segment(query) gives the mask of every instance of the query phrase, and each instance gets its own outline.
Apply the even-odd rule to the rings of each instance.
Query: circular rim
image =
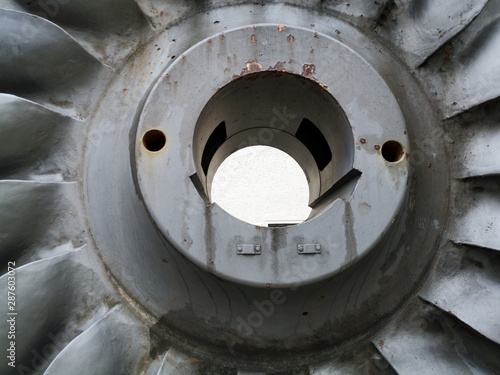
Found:
[[[368,63],[348,47],[325,35],[305,29],[274,24],[265,24],[235,28],[206,39],[185,52],[164,73],[149,96],[140,118],[137,133],[142,134],[153,126],[163,131],[170,140],[169,147],[153,156],[138,143],[136,147],[136,167],[139,186],[150,213],[168,241],[193,262],[217,276],[242,284],[261,286],[291,287],[297,283],[307,284],[334,276],[370,252],[390,229],[406,195],[408,162],[404,161],[391,168],[381,161],[380,153],[370,147],[394,138],[408,150],[409,146],[404,119],[396,99],[384,81]],[[275,67],[279,62],[287,73],[311,80],[333,97],[345,111],[353,136],[353,160],[351,170],[333,185],[334,192],[322,212],[300,224],[285,228],[256,227],[234,218],[215,204],[208,205],[190,179],[200,174],[199,162],[190,150],[197,149],[189,135],[196,134],[198,115],[212,98],[243,79],[249,78],[247,85],[255,84],[265,66]],[[292,264],[301,264],[307,261],[298,247],[307,247],[321,245],[321,253],[312,252],[318,265],[316,272],[299,280],[285,271]],[[355,89],[344,75],[347,70],[362,83]],[[236,50],[230,63],[220,53],[221,49]],[[356,185],[353,194],[343,192],[343,185]],[[237,246],[245,246],[245,254],[259,256],[241,256]],[[198,61],[210,61],[210,69],[203,65]],[[260,61],[250,58],[255,55],[262,56]],[[364,145],[358,141],[362,138],[368,141]],[[263,250],[258,253],[253,250],[258,246]],[[330,61],[338,62],[332,68]],[[244,136],[243,131],[236,136]]]

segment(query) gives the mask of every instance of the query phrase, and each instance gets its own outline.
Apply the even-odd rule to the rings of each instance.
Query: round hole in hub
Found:
[[[166,142],[166,138],[165,134],[161,131],[156,129],[153,129],[146,132],[143,137],[142,141],[145,148],[149,151],[153,152],[157,152],[161,150],[165,146]]]
[[[404,151],[402,146],[399,142],[391,140],[384,143],[381,150],[383,158],[387,161],[392,163],[400,161],[403,157],[404,155]]]
[[[252,146],[238,150],[225,159],[215,173],[211,189],[211,199],[234,217],[254,225],[274,227],[286,226],[296,224],[306,220],[312,209],[308,206],[309,192],[308,182],[305,175],[299,164],[288,154],[278,149],[267,146]]]

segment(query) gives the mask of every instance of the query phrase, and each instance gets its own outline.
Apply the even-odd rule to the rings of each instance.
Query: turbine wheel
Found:
[[[344,1],[272,2],[168,0],[37,1],[5,0],[0,2],[0,248],[2,261],[0,323],[3,374],[297,374],[500,374],[500,138],[498,128],[500,120],[500,0],[402,0],[349,3]],[[236,219],[211,200],[212,180],[217,169],[230,154],[253,144],[271,146],[290,154],[303,169],[309,184],[310,217],[299,225],[257,227]]]

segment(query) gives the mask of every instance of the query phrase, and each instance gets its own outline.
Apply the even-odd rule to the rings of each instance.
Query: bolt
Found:
[[[374,149],[378,151],[379,149],[380,151],[380,145],[376,145],[375,144]]]
[[[321,245],[320,244],[316,244],[315,247],[316,250],[321,250]]]
[[[298,245],[298,249],[301,253],[303,250],[303,246],[302,245]]]
[[[365,144],[366,143],[366,139],[362,138],[360,139],[360,143]]]
[[[242,246],[238,245],[237,248],[238,252],[242,252],[243,248],[242,250]]]

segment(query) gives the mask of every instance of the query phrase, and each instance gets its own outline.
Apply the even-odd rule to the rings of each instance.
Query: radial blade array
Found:
[[[16,95],[22,98],[31,100],[60,113],[78,118],[86,117],[95,92],[93,88],[107,72],[103,65],[90,55],[72,38],[64,31],[50,22],[39,17],[15,11],[0,10],[0,78],[0,92]]]
[[[15,339],[17,356],[16,361],[16,368],[8,367],[4,361],[2,365],[2,374],[17,374],[21,371],[28,373],[39,372],[48,367],[51,361],[72,339],[78,335],[109,307],[104,303],[114,304],[105,285],[97,282],[98,276],[93,269],[97,266],[91,262],[83,251],[78,251],[34,262],[19,268],[15,271],[17,297],[15,307],[6,311],[8,304],[2,304],[0,308],[3,316],[7,316],[8,312],[16,315],[8,315],[15,318],[17,330]],[[0,278],[0,288],[3,295],[7,295],[7,279],[10,274],[6,274]],[[0,332],[7,332],[8,319],[3,319],[0,323]],[[2,347],[7,348],[7,335],[2,335]]]
[[[54,182],[71,181],[77,179],[77,168],[82,152],[82,146],[83,131],[81,124],[71,118],[63,116],[31,101],[7,94],[0,94],[0,116],[1,120],[0,135],[0,178],[9,179],[33,180],[47,182]]]

